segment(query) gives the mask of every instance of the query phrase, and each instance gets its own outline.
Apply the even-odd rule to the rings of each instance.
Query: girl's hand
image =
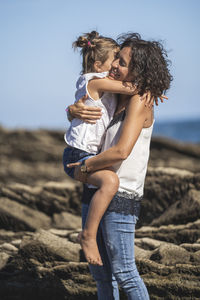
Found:
[[[91,106],[87,106],[84,104],[86,99],[88,98],[88,95],[86,95],[80,99],[74,104],[69,106],[69,111],[70,115],[74,118],[77,118],[84,121],[84,122],[92,124],[95,124],[97,120],[101,118],[102,115],[100,107]]]
[[[153,95],[152,97],[150,92],[146,92],[148,93],[143,94],[140,99],[142,100],[140,101],[145,101],[145,106],[146,106],[152,107],[154,104],[154,100],[155,102],[155,103],[158,107],[158,98],[154,98]],[[159,98],[162,103],[163,103],[164,99],[168,100],[168,97],[164,95],[161,95]]]
[[[164,99],[167,100],[168,100],[168,97],[164,95],[161,95],[159,98],[162,103],[163,103]],[[158,98],[157,99],[156,97],[155,102],[158,107]]]
[[[130,89],[131,90],[133,95],[136,94],[137,94],[137,86],[132,84],[132,82],[130,82],[125,81],[123,82],[123,86],[124,86]]]

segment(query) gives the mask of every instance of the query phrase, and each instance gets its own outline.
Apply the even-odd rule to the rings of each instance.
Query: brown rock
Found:
[[[152,253],[153,252],[149,250],[145,250],[135,245],[134,250],[135,248],[135,258],[138,259],[149,259]]]
[[[0,141],[2,146],[0,152],[0,176],[1,182],[6,184],[0,186],[0,198],[9,200],[13,204],[4,212],[0,206],[0,224],[3,228],[17,231],[0,230],[0,246],[8,244],[0,253],[0,294],[2,299],[31,300],[41,300],[45,299],[54,300],[74,300],[97,299],[95,284],[89,273],[87,264],[78,263],[80,246],[75,244],[77,235],[80,228],[80,215],[81,211],[80,198],[82,191],[81,185],[72,180],[64,173],[61,160],[64,147],[63,132],[39,130],[35,131],[19,130],[7,130],[0,127]],[[170,140],[156,138],[152,140],[150,162],[147,175],[140,219],[137,225],[135,245],[136,260],[138,268],[148,288],[151,299],[200,299],[200,288],[199,284],[200,264],[198,245],[200,240],[200,216],[199,212],[200,182],[200,145],[181,144]],[[33,230],[43,227],[40,215],[32,214],[33,211],[42,213],[49,218],[51,226],[53,220],[57,228],[48,227],[50,231],[27,232],[22,230]],[[17,215],[15,204],[19,204],[22,209]],[[40,223],[40,227],[34,228],[33,222]],[[10,251],[12,246],[16,246],[15,251]],[[77,263],[68,263],[72,259]],[[122,293],[120,299],[126,299]],[[29,220],[24,220],[23,213]],[[16,250],[20,245],[20,251]]]
[[[200,250],[200,244],[198,243],[191,244],[185,243],[183,244],[181,244],[179,245],[188,251],[192,252],[196,252],[196,251]]]
[[[1,127],[0,130],[0,140],[2,145],[0,155],[0,165],[1,163],[0,176],[1,182],[7,183],[10,182],[18,182],[31,184],[37,182],[44,182],[52,180],[59,181],[65,179],[66,175],[64,174],[61,162],[62,154],[65,144],[63,137],[64,132],[43,130],[30,131],[21,129],[17,130],[9,130]]]
[[[187,143],[182,143],[175,140],[170,139],[162,137],[153,137],[151,143],[150,160],[149,165],[153,167],[165,167],[163,168],[169,167],[182,169],[187,170],[194,172],[200,172],[200,158],[199,154],[200,150],[200,146],[198,145]]]
[[[197,252],[191,254],[191,261],[192,261],[197,264],[200,265],[200,249],[199,251],[195,251]]]
[[[0,226],[7,229],[12,229],[13,231],[22,230],[26,230],[33,231],[39,228],[49,228],[51,223],[51,219],[43,213],[40,212],[32,209],[24,205],[17,203],[14,201],[10,200],[7,198],[0,198]]]
[[[135,245],[144,249],[151,250],[153,250],[159,247],[160,245],[165,244],[165,242],[156,240],[155,239],[147,238],[135,238]]]
[[[0,245],[0,249],[4,251],[15,252],[19,251],[17,250],[19,249],[14,246],[14,245],[7,243],[2,243],[4,244]]]
[[[88,264],[84,263],[73,263],[71,262],[67,263],[63,262],[59,265],[50,266],[45,266],[38,263],[35,260],[31,259],[31,264],[29,261],[29,268],[24,272],[23,270],[19,270],[16,276],[4,278],[6,277],[1,278],[0,291],[2,299],[12,299],[14,294],[15,299],[24,300],[36,300],[34,299],[42,300],[46,299],[55,300],[82,300],[89,299],[87,300],[97,299],[96,286],[89,272]],[[17,258],[9,266],[10,270],[14,264],[18,264]],[[7,271],[6,267],[4,270]]]
[[[76,262],[80,261],[80,245],[70,242],[64,238],[58,237],[51,233],[41,229],[34,234],[32,238],[25,238],[22,242],[20,246],[21,253],[26,256],[37,259],[40,262],[44,262],[50,260],[50,261],[55,260],[72,261]]]
[[[72,232],[74,231],[72,230],[66,230],[60,229],[52,228],[48,231],[51,233],[60,237],[66,237]]]
[[[186,224],[176,225],[170,224],[172,225],[165,225],[157,227],[149,226],[143,226],[136,230],[136,238],[141,238],[148,237],[150,238],[159,240],[173,243],[177,244],[188,243],[196,243],[196,242],[200,236],[199,224],[199,220]]]
[[[166,224],[170,224],[183,223],[199,218],[200,212],[200,191],[199,191],[192,189],[188,191],[188,193],[182,199],[177,201],[164,211],[161,216],[152,221],[151,224],[153,226],[158,226]],[[186,213],[187,210],[187,215]]]
[[[5,242],[9,242],[9,243],[13,241],[11,240],[17,239],[21,239],[21,238],[24,234],[24,232],[15,232],[2,229],[0,229],[0,244],[4,243]]]
[[[10,255],[5,252],[2,252],[1,250],[0,255],[0,270],[4,268],[4,267],[7,263],[9,258],[10,258]]]
[[[50,216],[51,216],[55,213],[59,213],[63,211],[80,212],[81,208],[80,203],[80,193],[82,189],[82,186],[79,182],[72,181],[56,183],[58,182],[49,182],[40,186],[33,187],[22,184],[11,184],[7,186],[0,186],[0,196],[5,197],[27,206],[34,209],[41,211]]]
[[[20,245],[22,240],[20,239],[14,239],[16,240],[12,240],[11,243],[13,245],[17,247],[19,247],[19,245]]]
[[[70,234],[69,235],[68,237],[69,241],[73,242],[74,243],[78,243],[79,245],[78,236],[80,231],[78,232],[74,232]]]
[[[61,229],[76,229],[81,228],[81,218],[80,216],[76,216],[70,213],[66,212],[62,212],[61,214],[54,214],[53,217],[53,223],[54,227]]]
[[[190,259],[190,253],[188,252],[184,249],[182,247],[167,243],[165,244],[163,244],[153,252],[150,258],[152,260],[161,263],[165,265],[172,265],[180,263],[189,263]]]
[[[183,224],[195,221],[199,216],[199,207],[200,205],[198,200],[199,196],[200,186],[199,184],[200,180],[199,174],[195,174],[187,171],[169,168],[149,168],[148,175],[146,179],[144,197],[142,204],[140,219],[138,225],[149,225],[160,226],[164,224]]]

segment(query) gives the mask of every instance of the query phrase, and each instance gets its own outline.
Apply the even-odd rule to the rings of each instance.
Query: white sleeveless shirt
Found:
[[[118,191],[123,193],[124,192],[130,194],[134,194],[138,196],[143,196],[144,184],[149,156],[150,142],[153,128],[153,124],[148,128],[143,128],[128,158],[123,161],[112,166],[114,170],[118,176],[120,182]],[[118,115],[114,117],[109,126],[107,130],[105,141],[101,151],[104,151],[116,144],[119,139],[121,132],[124,116],[125,118],[125,110]]]
[[[92,154],[97,154],[101,148],[105,137],[105,132],[114,114],[116,107],[117,102],[115,94],[105,92],[101,98],[97,100],[92,99],[88,91],[87,87],[88,83],[91,79],[98,78],[105,78],[108,74],[108,72],[104,72],[100,73],[88,73],[80,76],[76,84],[77,91],[76,92],[75,97],[77,101],[85,95],[88,94],[89,98],[85,100],[85,105],[90,106],[94,106],[102,108],[102,117],[94,124],[88,124],[83,121],[76,118],[72,120],[71,125],[64,137],[67,144],[73,147],[83,150]]]

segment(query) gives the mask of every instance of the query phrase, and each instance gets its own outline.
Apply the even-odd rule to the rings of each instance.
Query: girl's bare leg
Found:
[[[84,228],[80,236],[80,242],[85,255],[86,259],[89,263],[98,265],[102,265],[102,261],[100,255],[97,244],[96,239],[97,232],[100,221],[112,199],[118,190],[119,184],[119,180],[117,175],[111,170],[100,170],[88,175],[87,179],[87,183],[97,186],[99,188],[94,195],[91,201],[87,218]]]

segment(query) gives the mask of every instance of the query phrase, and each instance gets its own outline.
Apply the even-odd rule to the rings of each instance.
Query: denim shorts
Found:
[[[84,160],[94,156],[96,154],[92,154],[87,152],[80,149],[75,148],[71,147],[67,147],[64,149],[63,158],[63,162],[64,170],[68,176],[69,174],[69,176],[74,179],[74,173],[75,167],[71,168],[68,168],[66,165],[70,163],[80,162]]]

